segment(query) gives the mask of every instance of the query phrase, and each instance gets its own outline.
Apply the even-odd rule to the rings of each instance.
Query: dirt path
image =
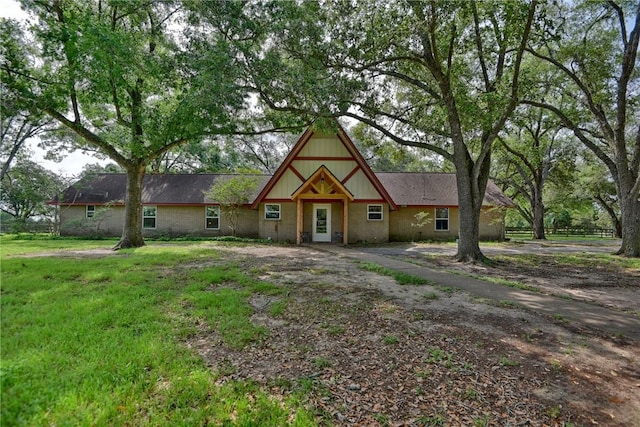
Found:
[[[613,253],[619,246],[619,242],[610,240],[579,244],[574,242],[505,244],[500,246],[490,245],[481,247],[484,253],[491,257],[514,254],[531,256],[531,264],[499,262],[494,268],[476,264],[465,264],[454,262],[451,258],[457,249],[453,245],[435,244],[400,244],[356,249],[366,254],[382,255],[389,258],[403,260],[425,267],[469,275],[494,277],[506,281],[516,282],[538,290],[539,292],[594,304],[628,313],[640,313],[640,268],[633,271],[624,271],[601,268],[596,262],[589,268],[567,268],[557,264],[553,255]]]

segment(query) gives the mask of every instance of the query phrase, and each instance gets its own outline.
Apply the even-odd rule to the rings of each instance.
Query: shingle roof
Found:
[[[216,180],[232,178],[238,174],[151,174],[144,177],[143,185],[142,202],[146,204],[197,204],[212,203],[212,200],[205,199],[204,193],[208,191]],[[110,202],[123,203],[125,198],[126,184],[126,174],[99,174],[89,181],[76,183],[64,191],[62,199],[62,204],[101,204]],[[252,199],[257,195],[271,175],[255,175],[258,180],[258,187]]]
[[[375,173],[376,176],[396,204],[402,206],[458,206],[458,201],[455,174],[439,173]],[[235,174],[153,174],[144,176],[142,202],[146,204],[173,205],[196,205],[216,202],[205,198],[204,193],[209,190],[216,180],[239,176]],[[126,174],[98,174],[91,180],[84,183],[78,182],[63,192],[62,204],[75,204],[79,205],[113,203],[123,203],[125,198]],[[493,182],[489,181],[484,200],[484,205],[514,207],[513,202],[499,190]],[[252,198],[257,197],[271,177],[270,175],[255,175],[258,180],[258,186]]]
[[[396,204],[402,206],[458,206],[458,196],[455,173],[400,173],[375,173],[379,180],[385,187]],[[493,182],[489,181],[487,187],[483,205],[513,207],[515,206],[512,200],[507,197]]]

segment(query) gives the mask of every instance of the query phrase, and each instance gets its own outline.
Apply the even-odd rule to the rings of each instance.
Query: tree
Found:
[[[4,70],[8,68],[25,71],[26,65],[24,48],[29,52],[29,47],[17,42],[24,37],[17,21],[0,18],[0,57],[5,65],[0,70],[0,92],[2,99],[0,106],[0,152],[2,156],[3,165],[0,171],[0,182],[3,180],[8,170],[21,151],[24,149],[26,141],[48,130],[52,120],[41,112],[28,110],[29,105],[24,103],[9,90],[8,86],[20,86],[28,84],[24,76],[16,73],[9,74]]]
[[[555,38],[527,50],[532,56],[553,66],[564,79],[563,85],[558,87],[543,100],[530,99],[525,101],[529,105],[547,109],[557,115],[564,125],[608,168],[615,183],[622,222],[622,245],[617,253],[630,257],[640,257],[640,117],[637,113],[637,106],[640,101],[640,77],[637,66],[637,58],[640,39],[640,2],[598,2],[585,1],[568,4],[564,3],[547,5],[558,17],[553,21],[557,28],[548,28],[547,32],[554,33]],[[571,98],[576,101],[567,108],[557,104],[553,100]]]
[[[518,206],[518,210],[532,227],[534,239],[546,239],[544,219],[545,215],[545,207],[543,199],[546,181],[551,177],[553,172],[561,168],[566,163],[572,164],[575,156],[570,139],[563,130],[554,115],[542,109],[521,106],[516,111],[507,128],[507,136],[499,138],[501,150],[498,150],[496,162],[500,167],[494,168],[496,174],[493,181],[506,185],[513,190],[512,199],[521,197],[526,200],[528,207]]]
[[[577,177],[576,191],[583,197],[588,198],[598,205],[600,209],[604,211],[609,218],[614,231],[614,236],[618,238],[622,238],[622,225],[616,191],[615,183],[611,177],[609,171],[603,163],[591,158],[594,155],[588,151],[583,154],[587,156],[579,170]]]
[[[46,203],[55,197],[63,188],[63,182],[57,175],[34,162],[27,160],[20,160],[9,169],[4,178],[0,191],[0,209],[15,218],[18,229],[24,228],[28,219],[38,216],[51,216],[51,208]]]
[[[12,41],[23,46],[32,43],[35,52],[23,60],[29,65],[23,69],[12,68],[10,64],[2,63],[3,72],[10,77],[23,76],[29,85],[11,84],[8,90],[36,110],[45,113],[80,137],[82,147],[95,147],[127,172],[127,186],[123,234],[115,248],[143,246],[141,193],[144,174],[149,164],[164,154],[190,141],[199,140],[205,135],[233,134],[243,127],[236,118],[247,100],[247,89],[238,83],[240,77],[229,29],[224,33],[213,27],[207,35],[207,43],[187,37],[180,38],[177,25],[186,15],[182,2],[154,2],[138,1],[116,2],[67,0],[37,1],[23,0],[23,7],[37,19],[29,29],[29,42],[14,34]],[[219,21],[234,24],[231,16],[221,16]]]
[[[431,150],[455,165],[460,211],[458,261],[476,261],[485,258],[479,247],[479,218],[489,173],[494,142],[518,103],[521,60],[535,19],[536,2],[464,2],[432,1],[385,2],[363,0],[354,3],[333,1],[323,3],[307,2],[299,6],[289,3],[273,5],[274,15],[283,17],[284,24],[273,24],[273,49],[264,54],[283,70],[282,79],[273,84],[257,77],[253,83],[267,104],[276,109],[295,111],[314,111],[321,114],[352,117],[368,125],[397,143]],[[304,77],[297,87],[292,83],[300,74]]]
[[[225,152],[234,150],[237,156],[237,163],[234,168],[256,169],[273,175],[297,140],[299,135],[288,133],[280,133],[278,134],[262,135],[231,137],[227,137],[224,142]]]
[[[243,207],[252,201],[258,185],[258,181],[257,177],[248,175],[236,175],[217,178],[210,190],[206,193],[206,197],[218,203],[222,207],[222,212],[229,224],[232,236],[236,236],[239,215]]]

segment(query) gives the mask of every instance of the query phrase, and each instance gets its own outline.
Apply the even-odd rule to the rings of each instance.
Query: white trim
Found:
[[[220,206],[218,205],[207,205],[209,206],[205,206],[205,229],[208,230],[219,230],[220,228],[221,215],[220,214]],[[208,227],[208,220],[211,219],[217,219],[218,221],[218,226],[216,227]],[[208,215],[208,212],[209,208],[215,209],[217,210],[217,214],[216,216],[212,215]]]
[[[264,212],[264,219],[269,221],[280,220],[281,220],[281,204],[277,203],[265,203]],[[267,206],[277,206],[277,214],[277,218],[273,217],[273,218],[268,217],[267,215],[268,211]],[[276,211],[271,211],[272,214],[276,212]]]
[[[331,242],[331,204],[313,204],[312,231],[312,241],[317,242]],[[324,221],[324,224],[317,220],[317,215],[319,210],[326,210],[326,217]],[[318,229],[323,230],[324,228],[324,232],[319,232]]]
[[[96,205],[86,205],[85,216],[87,218],[92,218],[95,216],[96,212]],[[92,208],[91,210],[88,208]]]
[[[384,217],[384,208],[382,204],[371,204],[367,205],[367,220],[370,221],[383,221]],[[378,207],[380,208],[380,212],[372,212],[371,209],[373,207]],[[372,218],[371,215],[373,214],[377,216],[379,214],[380,218]]]
[[[434,219],[435,217],[434,225],[434,229],[436,232],[441,231],[449,231],[450,211],[451,210],[447,207],[435,207],[434,210]],[[437,216],[438,212],[439,209],[446,210],[446,214],[447,214],[446,218],[444,217],[439,217]],[[446,219],[446,228],[438,228],[438,221],[445,221]]]
[[[151,206],[143,206],[142,209],[142,228],[145,229],[156,229],[157,227],[157,223],[158,211],[157,206],[153,205],[149,205]],[[145,219],[147,219],[148,218],[153,218],[154,222],[154,226],[153,227],[149,227],[145,226]],[[145,209],[150,209],[148,208],[153,208],[154,210],[154,214],[153,216],[149,215],[145,215]]]

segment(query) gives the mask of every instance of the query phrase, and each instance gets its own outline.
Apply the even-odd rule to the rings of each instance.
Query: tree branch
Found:
[[[380,125],[371,119],[353,113],[347,112],[342,116],[351,117],[376,129],[394,141],[402,145],[411,146],[430,150],[442,156],[447,160],[453,161],[453,155],[447,151],[440,147],[424,142],[408,140],[396,135],[388,130],[386,127]]]
[[[592,112],[600,124],[600,126],[605,134],[610,140],[614,140],[614,133],[613,129],[609,123],[605,114],[601,107],[595,104],[593,97],[590,90],[580,78],[571,70],[555,59],[537,52],[532,49],[527,48],[526,51],[538,58],[546,61],[554,65],[568,76],[578,87],[585,96],[589,110]]]
[[[481,36],[479,22],[479,18],[475,1],[471,1],[470,5],[471,3],[474,24],[476,48],[478,52],[478,56],[480,64],[482,71],[483,78],[485,86],[485,90],[490,91],[492,86],[489,78],[486,64],[485,60]]]
[[[106,154],[120,165],[124,167],[130,162],[108,143],[102,140],[100,137],[76,122],[68,119],[63,115],[57,111],[49,107],[45,107],[44,110],[46,112],[55,119],[87,141],[99,147]]]
[[[561,121],[564,126],[573,131],[577,138],[590,149],[591,149],[598,158],[603,161],[610,171],[613,177],[617,180],[617,167],[614,161],[596,144],[588,138],[579,126],[578,126],[561,111],[561,110],[554,106],[546,103],[534,101],[526,100],[521,102],[524,104],[546,109],[554,113]]]

